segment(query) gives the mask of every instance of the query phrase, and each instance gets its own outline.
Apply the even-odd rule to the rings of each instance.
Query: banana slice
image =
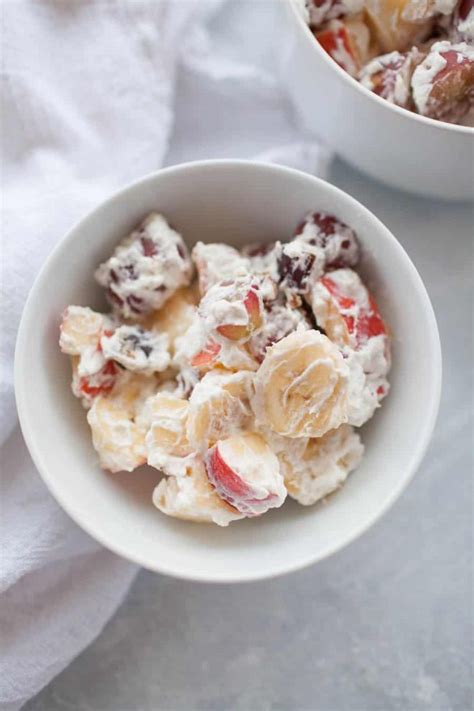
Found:
[[[343,425],[337,429],[326,433],[323,437],[315,439],[309,439],[299,457],[292,456],[291,450],[283,449],[278,453],[281,469],[289,495],[301,504],[307,506],[315,503],[341,487],[351,471],[357,467],[363,455],[364,449],[359,437],[349,425]]]
[[[319,437],[347,421],[347,395],[349,371],[338,348],[324,335],[314,330],[293,332],[267,350],[265,358],[255,377],[255,386],[256,392],[253,404],[258,423],[269,427],[276,432],[287,437]]]
[[[168,475],[179,476],[186,475],[194,457],[193,449],[188,440],[186,432],[186,428],[189,410],[189,402],[170,393],[162,392],[150,398],[147,404],[151,425],[146,437],[147,460],[148,464],[164,472]]]
[[[429,35],[433,25],[432,17],[426,16],[415,19],[409,9],[414,4],[412,0],[367,0],[365,4],[366,17],[372,34],[385,53],[396,50],[405,51],[420,43]]]
[[[408,0],[404,5],[402,12],[402,18],[409,22],[421,22],[437,15],[443,15],[448,16],[452,14],[456,8],[459,0]]]
[[[166,303],[165,307],[150,315],[144,323],[144,328],[161,333],[165,332],[168,336],[171,355],[174,355],[176,339],[183,335],[191,325],[199,299],[199,295],[196,282],[193,286],[182,288],[177,291]]]
[[[108,396],[99,395],[95,398],[87,415],[87,419],[91,428],[93,444],[99,456],[100,463],[103,468],[112,472],[123,471],[131,471],[146,462],[146,455],[145,438],[149,425],[149,421],[145,405],[146,401],[156,388],[156,378],[135,374],[128,374],[125,380]]]
[[[188,439],[196,450],[208,449],[220,439],[226,438],[239,431],[249,428],[253,418],[250,402],[253,392],[253,384],[254,374],[249,371],[243,371],[235,373],[211,371],[195,386],[189,401],[189,414],[187,422],[187,433]]]
[[[280,459],[280,455],[283,451],[290,461],[301,458],[306,448],[310,438],[306,437],[291,438],[279,434],[267,427],[261,426],[258,430],[258,432],[268,445],[275,455]]]
[[[80,355],[87,349],[95,349],[103,332],[109,328],[113,330],[115,325],[112,319],[102,314],[98,313],[87,307],[77,306],[72,305],[66,308],[63,314],[60,329],[60,335],[59,344],[62,352],[71,355]]]
[[[214,523],[220,526],[226,526],[231,522],[245,517],[232,506],[219,497],[208,479],[202,458],[195,457],[185,477],[164,477],[155,489],[153,495],[153,503],[160,511],[172,517],[197,522],[205,522]]]

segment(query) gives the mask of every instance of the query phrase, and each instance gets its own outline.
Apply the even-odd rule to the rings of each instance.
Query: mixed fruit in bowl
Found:
[[[367,88],[393,104],[427,117],[451,123],[474,124],[474,0],[300,0],[307,20],[318,42],[338,64]]]
[[[282,505],[288,495],[303,505],[312,505],[339,489],[361,460],[364,449],[357,429],[370,419],[389,391],[387,376],[390,366],[390,341],[387,327],[373,298],[357,272],[360,248],[355,231],[332,214],[319,211],[306,216],[286,242],[254,244],[238,250],[226,244],[197,242],[190,255],[181,235],[160,214],[152,213],[118,245],[109,259],[99,266],[94,277],[104,289],[111,309],[106,315],[76,304],[65,309],[60,329],[60,347],[72,362],[72,392],[83,404],[101,466],[110,472],[131,471],[146,463],[163,475],[153,494],[153,502],[161,512],[182,519],[228,525],[231,521],[257,516]]]

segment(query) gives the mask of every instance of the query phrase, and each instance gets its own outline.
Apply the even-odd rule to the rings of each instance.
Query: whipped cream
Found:
[[[256,243],[247,246],[242,249],[241,253],[248,261],[248,268],[250,273],[254,276],[266,277],[275,282],[279,280],[277,260],[278,256],[277,245],[280,243]]]
[[[301,237],[293,240],[283,245],[279,245],[278,267],[280,278],[280,286],[286,292],[301,294],[307,293],[316,282],[319,277],[323,274],[326,260],[324,250]]]
[[[411,81],[412,94],[417,110],[421,114],[425,114],[435,78],[447,65],[447,60],[442,56],[440,52],[448,48],[449,42],[440,42],[432,46],[430,52],[423,62],[418,65],[413,74]]]
[[[466,42],[454,44],[448,41],[442,41],[433,44],[427,57],[418,65],[413,74],[411,83],[414,102],[419,113],[426,115],[434,114],[441,118],[450,118],[449,112],[460,119],[469,109],[469,104],[461,91],[459,98],[455,96],[445,100],[439,96],[433,99],[433,94],[437,77],[448,65],[448,57],[452,58],[452,54],[455,53],[457,65],[474,63],[474,47],[470,47]],[[471,95],[471,106],[474,99]]]
[[[164,333],[155,333],[147,331],[140,326],[122,325],[109,336],[103,335],[100,341],[102,353],[105,358],[119,363],[128,370],[150,374],[154,372],[164,372],[169,366],[171,361],[168,349],[169,345],[168,335]]]
[[[164,477],[153,492],[153,503],[161,511],[167,515],[186,520],[204,523],[214,523],[220,526],[227,526],[233,521],[241,519],[245,516],[219,497],[210,483],[202,459],[195,458],[187,477]]]
[[[206,293],[210,288],[219,282],[229,280],[233,280],[248,275],[250,270],[250,264],[248,259],[240,254],[237,249],[225,244],[215,243],[205,244],[199,241],[192,250],[192,258],[196,265],[199,279],[199,287],[202,295]]]
[[[125,318],[135,318],[161,308],[177,289],[190,283],[193,271],[187,248],[180,234],[173,230],[162,215],[152,212],[144,221],[139,228],[135,230],[117,246],[112,256],[97,269],[95,276],[98,283],[106,289],[106,295],[115,311]]]
[[[239,432],[253,429],[253,414],[250,404],[254,391],[254,374],[250,371],[241,371],[234,373],[224,373],[217,371],[211,372],[204,375],[201,381],[196,384],[189,399],[189,414],[187,420],[187,436],[196,451],[205,451],[219,440],[229,437]]]
[[[173,366],[179,369],[187,386],[193,386],[199,377],[199,368],[193,366],[193,362],[200,353],[210,350],[213,354],[208,366],[209,368],[218,364],[229,370],[235,371],[240,370],[255,370],[259,367],[256,360],[240,343],[228,339],[213,332],[211,337],[204,320],[199,313],[196,313],[190,326],[186,332],[175,341],[175,352],[172,362]]]
[[[377,57],[363,67],[359,75],[359,80],[362,85],[394,104],[403,107],[409,107],[411,99],[411,78],[418,62],[422,61],[423,55],[414,47],[410,52],[402,53],[396,51]]]
[[[309,213],[296,230],[295,237],[303,240],[319,250],[315,253],[319,262],[323,262],[324,270],[355,266],[359,259],[359,245],[354,230],[330,213],[322,212]]]
[[[251,353],[258,362],[262,361],[268,348],[282,339],[286,336],[295,331],[309,330],[313,326],[308,315],[304,309],[296,307],[291,308],[285,298],[280,298],[267,305],[263,313],[263,323],[260,329],[252,335],[249,341],[249,349]]]
[[[362,347],[357,350],[342,348],[346,363],[349,369],[347,422],[355,426],[361,426],[371,418],[383,399],[389,393],[389,384],[386,377],[390,368],[390,362],[387,352],[387,339],[383,336],[375,336],[367,341]]]
[[[342,486],[351,471],[355,469],[361,461],[364,451],[359,435],[349,425],[343,425],[337,429],[329,432],[321,438],[308,440],[305,447],[298,457],[292,457],[288,450],[284,449],[280,452],[279,457],[286,487],[290,496],[304,506],[312,505],[334,492]]]
[[[250,316],[245,304],[245,300],[250,292],[255,295],[259,311],[263,310],[262,298],[259,290],[254,287],[251,277],[244,277],[231,282],[223,281],[216,284],[208,290],[202,299],[198,311],[203,321],[204,327],[208,334],[219,339],[218,327],[225,325],[249,326]]]

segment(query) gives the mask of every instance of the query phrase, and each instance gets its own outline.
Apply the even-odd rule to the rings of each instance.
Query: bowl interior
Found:
[[[70,232],[49,259],[32,290],[23,318],[17,345],[16,376],[17,400],[23,431],[33,457],[48,487],[75,521],[110,549],[148,568],[188,578],[217,581],[256,579],[296,569],[330,554],[367,528],[394,500],[413,473],[427,445],[437,411],[440,377],[439,339],[431,306],[418,274],[400,245],[376,218],[353,199],[327,183],[290,169],[235,161],[217,161],[169,168],[130,186],[93,212]],[[57,343],[60,315],[68,303],[103,307],[103,297],[92,276],[97,264],[109,255],[115,244],[151,210],[162,211],[192,246],[197,240],[226,242],[238,246],[254,241],[287,239],[306,211],[319,209],[332,212],[357,230],[364,250],[362,269],[393,332],[393,367],[390,378],[392,389],[382,408],[363,431],[366,453],[362,463],[343,489],[323,504],[306,509],[290,501],[261,518],[232,524],[227,529],[172,520],[156,510],[151,503],[151,493],[161,475],[147,466],[130,474],[110,475],[99,469],[82,406],[71,394],[69,360],[59,352]]]

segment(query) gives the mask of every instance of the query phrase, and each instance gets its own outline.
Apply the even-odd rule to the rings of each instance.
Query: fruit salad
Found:
[[[196,244],[190,253],[181,235],[159,214],[150,214],[130,235],[125,237],[94,274],[111,308],[104,314],[85,306],[71,305],[63,313],[58,344],[71,359],[72,391],[85,408],[94,446],[102,468],[111,472],[133,471],[145,463],[157,470],[157,484],[152,501],[164,515],[227,526],[230,522],[261,515],[284,504],[287,496],[308,507],[337,491],[360,462],[364,451],[358,429],[374,415],[389,391],[390,347],[389,331],[372,296],[357,270],[361,250],[355,231],[334,215],[320,211],[307,214],[286,242],[251,244],[240,250],[225,244]]]
[[[333,60],[366,88],[393,104],[430,118],[452,123],[474,126],[474,0],[301,0],[305,16],[316,39]]]

